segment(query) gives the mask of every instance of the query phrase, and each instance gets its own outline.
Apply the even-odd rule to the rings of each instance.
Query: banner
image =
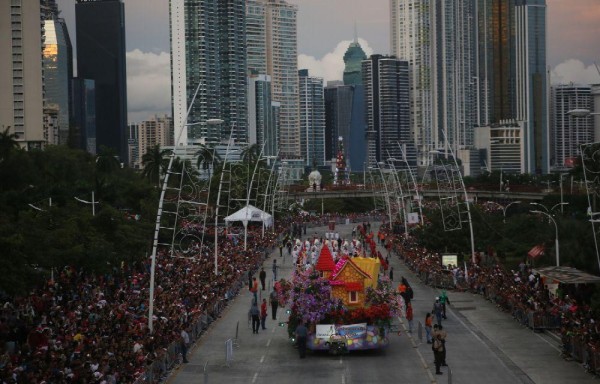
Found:
[[[316,327],[316,332],[315,337],[321,339],[325,339],[329,340],[331,335],[332,336],[336,333],[334,324],[317,324]]]
[[[332,335],[336,335],[344,336],[348,339],[355,339],[362,338],[366,337],[367,327],[367,323],[359,323],[361,324],[344,325],[340,325],[336,326],[332,324],[316,324],[316,330],[315,337],[319,339],[325,339],[329,340]]]
[[[412,212],[408,214],[408,223],[411,224],[418,224],[419,222],[419,214],[416,212]]]

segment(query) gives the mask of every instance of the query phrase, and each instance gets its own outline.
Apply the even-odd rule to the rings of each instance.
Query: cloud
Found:
[[[136,49],[126,53],[127,64],[127,79],[128,113],[130,122],[135,122],[146,120],[153,114],[171,114],[171,98],[170,91],[171,87],[170,70],[170,56],[168,52],[152,53]]]
[[[551,70],[551,80],[552,84],[566,84],[571,83],[584,85],[589,84],[600,84],[600,76],[594,64],[587,66],[579,60],[573,59],[569,59],[559,64]]]
[[[344,68],[345,64],[344,65],[343,57],[351,42],[351,40],[343,40],[330,52],[324,55],[322,58],[318,59],[313,56],[302,54],[298,55],[298,69],[308,69],[311,76],[322,77],[325,81],[338,80],[342,80]],[[373,49],[369,45],[367,41],[359,38],[359,42],[368,57],[373,53]]]

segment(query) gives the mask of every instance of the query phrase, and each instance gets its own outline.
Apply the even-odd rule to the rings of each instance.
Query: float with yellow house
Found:
[[[388,332],[393,319],[401,314],[404,307],[403,300],[387,278],[380,276],[381,264],[379,258],[343,255],[334,260],[329,245],[325,244],[321,247],[318,259],[314,265],[298,268],[291,282],[282,281],[277,284],[281,304],[290,304],[288,331],[291,337],[298,323],[302,321],[308,325],[309,333],[307,348],[313,350],[328,350],[333,353],[343,353],[355,350],[380,349],[389,345]]]

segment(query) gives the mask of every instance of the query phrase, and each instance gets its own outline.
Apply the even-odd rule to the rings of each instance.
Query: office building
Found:
[[[171,70],[173,107],[173,115],[176,145],[215,144],[230,137],[240,142],[247,142],[247,82],[246,43],[246,19],[245,0],[199,1],[170,0]],[[213,119],[221,119],[224,123],[217,125],[206,123]],[[198,91],[194,104],[190,105],[197,89]],[[189,109],[190,115],[185,118]]]
[[[67,144],[69,138],[70,120],[71,90],[70,81],[73,76],[72,69],[72,47],[65,20],[56,18],[56,14],[52,14],[50,19],[45,20],[44,27],[45,41],[42,55],[44,76],[44,91],[46,104],[54,104],[58,109],[58,125],[59,139],[56,144]]]
[[[72,79],[71,83],[72,87],[72,99],[71,112],[73,125],[72,130],[73,140],[79,148],[84,150],[93,155],[97,154],[96,125],[96,90],[94,80],[88,79],[77,78]]]
[[[365,103],[368,140],[367,141],[367,166],[375,167],[378,162],[385,162],[388,158],[403,159],[406,155],[411,165],[415,165],[415,151],[413,139],[410,132],[409,81],[409,63],[392,56],[373,55],[367,60],[363,61],[362,66],[363,83],[365,88]]]
[[[271,90],[271,78],[267,75],[251,75],[248,80],[248,126],[249,144],[258,144],[263,151],[263,156],[277,156],[278,150],[278,142],[277,137],[279,118],[279,110],[280,104],[272,101]]]
[[[581,155],[580,145],[594,142],[594,135],[593,116],[588,114],[587,116],[579,116],[570,112],[576,110],[593,110],[593,101],[590,85],[579,85],[569,84],[567,85],[557,85],[552,87],[551,94],[551,119],[552,125],[551,142],[552,154],[551,165],[553,169],[557,170],[574,167]]]
[[[315,168],[325,165],[325,111],[324,98],[323,79],[309,76],[308,70],[304,69],[299,71],[300,115],[300,130],[301,156],[304,160],[304,166]]]
[[[76,16],[77,77],[95,81],[96,116],[96,134],[98,150],[103,146],[113,149],[121,158],[121,162],[127,162],[127,92],[126,73],[125,20],[124,5],[121,0],[77,0],[75,8]]]
[[[259,74],[265,74],[271,76],[272,99],[280,104],[280,121],[278,134],[280,157],[290,159],[299,159],[301,155],[299,112],[299,85],[297,61],[297,7],[282,0],[248,0],[247,4],[248,56],[248,70],[255,70]]]
[[[0,128],[4,129],[10,127],[9,132],[14,133],[20,146],[26,149],[42,149],[46,141],[44,134],[44,100],[42,57],[43,42],[44,36],[42,30],[44,18],[39,1],[15,0],[0,2]]]
[[[329,81],[324,90],[325,114],[325,157],[328,161],[336,158],[339,148],[339,137],[343,138],[346,153],[344,154],[347,160],[347,148],[350,141],[350,134],[354,91],[354,87],[350,85],[344,85],[337,81]]]
[[[348,85],[355,85],[362,84],[362,61],[368,59],[364,51],[358,41],[358,38],[355,33],[354,40],[347,49],[344,55],[344,60],[345,66],[343,76],[343,84]]]

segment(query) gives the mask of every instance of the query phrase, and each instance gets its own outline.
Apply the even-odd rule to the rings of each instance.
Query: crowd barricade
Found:
[[[595,374],[600,376],[600,349],[592,345],[589,346],[590,350],[590,355],[589,370]]]
[[[539,311],[535,312],[530,310],[528,313],[528,320],[526,325],[534,331],[539,330],[556,329],[560,329],[561,323],[560,316],[546,313]]]

